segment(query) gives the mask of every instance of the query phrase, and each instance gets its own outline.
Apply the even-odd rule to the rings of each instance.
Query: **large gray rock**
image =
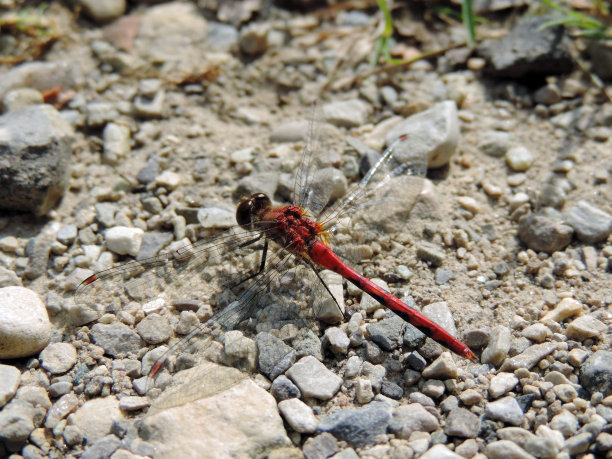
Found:
[[[74,133],[72,129],[55,108],[49,105],[32,105],[19,110],[10,112],[0,117],[0,208],[8,210],[27,211],[42,215],[51,209],[63,195],[66,187]]]

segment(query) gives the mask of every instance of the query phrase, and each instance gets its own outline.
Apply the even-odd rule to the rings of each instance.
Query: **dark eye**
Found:
[[[256,220],[259,213],[271,206],[271,200],[263,193],[256,193],[241,202],[237,207],[236,216],[237,223],[242,226],[247,225]]]

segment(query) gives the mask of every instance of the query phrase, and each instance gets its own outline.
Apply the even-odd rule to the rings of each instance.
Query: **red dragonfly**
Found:
[[[142,303],[145,310],[154,310],[168,306],[184,311],[199,309],[202,325],[189,316],[194,323],[190,332],[181,324],[182,316],[176,328],[185,335],[159,357],[148,372],[153,377],[173,353],[185,347],[193,338],[217,325],[225,329],[231,329],[258,314],[265,316],[264,295],[272,295],[268,315],[289,323],[293,319],[287,310],[295,309],[301,275],[287,275],[295,265],[316,276],[304,283],[308,289],[319,289],[313,296],[316,300],[335,298],[321,277],[322,269],[331,270],[352,283],[430,337],[459,355],[473,361],[478,361],[469,347],[435,323],[350,267],[327,244],[336,232],[342,239],[342,226],[347,224],[348,217],[362,220],[363,228],[375,227],[385,220],[388,208],[394,209],[396,219],[405,217],[422,188],[427,159],[410,153],[407,135],[400,137],[388,147],[359,182],[351,188],[343,199],[334,201],[334,187],[330,184],[329,171],[319,165],[321,157],[315,123],[311,123],[309,139],[295,178],[293,205],[275,206],[265,193],[256,193],[241,201],[236,212],[237,225],[218,236],[191,243],[144,260],[134,261],[94,274],[83,281],[75,293],[76,302],[100,312],[125,310],[133,313]],[[210,318],[201,310],[209,311],[213,305],[220,311]],[[279,306],[273,294],[281,291],[283,304]],[[363,239],[374,233],[365,230],[359,233]],[[334,305],[342,311],[344,305],[333,300]]]

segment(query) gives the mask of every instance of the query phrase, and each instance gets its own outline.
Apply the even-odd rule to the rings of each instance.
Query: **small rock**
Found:
[[[376,323],[370,324],[366,327],[372,341],[386,351],[391,351],[397,349],[403,334],[406,323],[403,319],[395,314],[391,314],[390,316]],[[362,298],[362,305],[364,301],[364,298]]]
[[[604,241],[612,232],[612,215],[592,205],[586,201],[579,201],[576,205],[565,212],[563,217],[566,223],[574,229],[578,238],[582,241],[589,243],[595,243]]]
[[[518,378],[514,374],[510,373],[501,372],[493,377],[490,383],[489,392],[493,398],[497,398],[505,394],[514,388],[519,382]]]
[[[0,408],[2,408],[8,401],[12,399],[16,392],[20,382],[21,373],[16,367],[9,365],[4,365],[0,364]]]
[[[448,415],[444,429],[444,433],[449,436],[468,438],[476,438],[480,429],[480,421],[479,417],[468,410],[464,408],[455,408]]]
[[[316,429],[318,422],[311,408],[297,398],[293,398],[279,402],[278,406],[282,415],[287,422],[296,432],[303,433],[313,433]]]
[[[553,352],[557,349],[557,343],[541,343],[529,347],[519,355],[506,359],[499,371],[513,371],[519,368],[525,368],[530,369],[545,357]]]
[[[77,226],[73,224],[61,226],[56,235],[56,239],[64,245],[69,245],[73,243],[76,238],[77,234]]]
[[[244,336],[242,332],[238,330],[231,330],[226,333],[223,338],[225,357],[227,359],[227,363],[243,371],[252,372],[256,370],[257,366],[257,353],[258,349],[257,344],[254,340]]]
[[[367,123],[368,117],[371,110],[370,106],[366,103],[359,99],[350,99],[352,100],[334,102],[324,105],[322,109],[323,115],[327,122],[340,127],[358,127]]]
[[[52,429],[63,419],[75,410],[79,405],[79,400],[72,392],[59,398],[48,411],[45,421],[45,427]]]
[[[506,459],[510,458],[515,459],[536,459],[515,443],[509,440],[500,440],[488,444],[485,449],[486,457],[490,459]]]
[[[116,164],[125,159],[131,148],[130,139],[130,127],[119,124],[113,123],[108,123],[103,130],[103,159],[110,164]]]
[[[589,315],[584,315],[575,319],[567,325],[565,333],[568,338],[579,341],[583,341],[589,338],[601,336],[607,330],[607,326],[602,322]]]
[[[453,379],[458,377],[458,369],[450,353],[451,352],[443,352],[436,360],[423,370],[422,375],[424,378],[437,379]]]
[[[516,146],[509,149],[506,153],[505,157],[507,163],[513,171],[518,172],[524,172],[530,168],[535,158],[531,151],[526,148],[522,146]]]
[[[589,357],[580,368],[580,383],[585,389],[591,393],[598,391],[607,396],[612,395],[612,351],[602,350],[596,352]]]
[[[265,53],[268,47],[268,41],[269,25],[261,23],[253,23],[241,29],[239,40],[239,47],[242,52],[250,56],[256,56]]]
[[[551,321],[558,322],[562,322],[566,319],[573,316],[581,314],[583,309],[583,305],[579,302],[574,299],[570,298],[565,298],[556,305],[554,309],[545,314],[540,320],[543,322]]]
[[[113,396],[91,399],[83,404],[72,416],[72,423],[78,427],[83,433],[88,442],[95,442],[101,439],[105,436],[111,433],[111,429],[114,421],[123,419],[123,415],[119,408],[119,401]]]
[[[0,358],[14,358],[31,356],[45,347],[51,336],[51,326],[44,303],[35,292],[26,288],[17,286],[0,288]]]
[[[180,175],[174,172],[170,171],[165,171],[155,178],[155,184],[158,186],[163,187],[169,190],[174,190],[180,185],[182,180]]]
[[[502,157],[513,145],[513,139],[511,134],[503,131],[489,131],[484,133],[478,146],[478,148],[486,154],[493,157]]]
[[[0,412],[0,430],[2,439],[9,444],[22,444],[30,435],[35,428],[34,421],[35,416],[40,415],[34,407],[25,401],[16,399],[4,406]]]
[[[437,430],[440,426],[438,419],[428,411],[420,403],[412,403],[407,405],[403,405],[393,410],[393,416],[388,429],[399,438],[408,439],[413,432],[431,432]]]
[[[324,459],[335,455],[339,450],[337,440],[330,434],[325,432],[310,438],[303,444],[303,453],[307,459]]]
[[[15,111],[30,105],[44,104],[42,93],[41,92],[33,88],[22,87],[24,88],[20,88],[14,89],[6,93],[2,101],[2,104],[5,112]]]
[[[498,366],[506,357],[510,349],[511,341],[511,336],[510,331],[507,327],[499,326],[492,330],[488,345],[483,352],[481,358],[482,363],[486,363]]]
[[[83,7],[84,11],[93,19],[97,22],[101,23],[108,22],[121,16],[126,11],[126,4],[125,0],[106,0],[102,1],[88,0],[78,0],[78,4]]]
[[[142,339],[149,344],[158,344],[167,341],[170,337],[172,333],[172,328],[166,318],[156,313],[153,313],[148,315],[137,324],[136,329]]]
[[[287,371],[287,375],[298,387],[304,396],[309,397],[313,397],[322,400],[327,400],[333,397],[340,388],[343,381],[340,377],[331,372],[325,365],[312,356],[305,356],[296,363]]]
[[[350,344],[350,340],[346,334],[343,330],[337,327],[330,327],[325,330],[325,337],[329,343],[330,347],[332,351],[338,354],[345,354],[348,352],[348,348]]]
[[[128,411],[134,411],[149,407],[151,403],[147,397],[133,396],[127,396],[122,398],[119,402],[119,406],[121,410]]]
[[[446,258],[446,255],[440,250],[436,247],[426,243],[422,243],[417,245],[416,250],[416,254],[418,258],[430,264],[434,267],[438,267],[441,266]]]
[[[577,431],[579,422],[575,415],[567,410],[563,409],[560,413],[554,416],[549,423],[549,428],[559,431],[567,438],[573,435]]]
[[[236,220],[235,211],[231,211],[228,209],[215,207],[200,208],[197,213],[197,217],[199,222],[203,228],[228,228],[236,224]]]
[[[296,357],[296,350],[289,346],[279,339],[269,333],[261,332],[255,338],[258,348],[258,365],[261,372],[262,372],[272,380],[276,379],[294,364]]]
[[[386,403],[374,402],[359,409],[345,409],[326,416],[322,418],[317,428],[317,431],[330,433],[340,440],[345,441],[354,446],[363,446],[375,443],[378,435],[386,432],[391,416],[390,410]]]
[[[103,348],[106,353],[114,357],[129,353],[139,351],[141,344],[141,339],[137,333],[123,323],[118,322],[114,322],[110,324],[104,324],[98,323],[93,326],[91,330],[92,341]]]
[[[519,224],[518,235],[521,241],[534,251],[551,253],[562,250],[570,244],[573,233],[573,229],[569,226],[564,224],[560,221],[543,215],[538,215],[530,214],[520,219]]]
[[[550,329],[543,324],[534,324],[525,328],[521,333],[526,338],[537,343],[540,343],[544,341],[552,335]]]
[[[50,344],[41,352],[39,358],[41,362],[41,366],[52,374],[60,374],[68,371],[75,365],[77,358],[76,348],[70,343],[59,342]]]
[[[274,396],[276,400],[281,401],[286,400],[292,398],[301,398],[301,393],[297,386],[289,379],[283,375],[279,375],[272,383],[270,389],[270,393]]]
[[[149,119],[156,118],[160,118],[164,115],[165,99],[165,91],[162,89],[157,92],[152,98],[144,95],[139,95],[134,98],[133,105],[134,113],[140,117]]]
[[[464,457],[452,451],[446,446],[443,444],[436,444],[429,449],[420,456],[418,457],[421,459],[461,459]]]
[[[128,254],[134,256],[138,254],[143,239],[144,231],[139,228],[131,228],[123,226],[115,226],[107,230],[104,235],[108,250],[116,253],[122,255]]]
[[[357,402],[362,404],[369,403],[374,397],[374,393],[372,389],[372,384],[370,380],[363,378],[359,378],[356,382],[355,391]]]
[[[492,419],[501,421],[505,423],[516,425],[520,425],[523,420],[524,414],[515,398],[508,396],[494,402],[488,402],[485,408],[485,413]]]

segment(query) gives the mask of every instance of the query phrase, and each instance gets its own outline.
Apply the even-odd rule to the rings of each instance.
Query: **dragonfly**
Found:
[[[385,222],[386,209],[396,207],[401,218],[422,189],[427,168],[427,158],[410,152],[408,135],[399,136],[378,158],[360,180],[349,189],[343,198],[336,198],[326,170],[320,165],[326,161],[320,145],[320,125],[311,120],[307,141],[295,177],[292,204],[275,206],[268,195],[258,192],[241,200],[236,211],[237,225],[218,235],[187,244],[147,259],[131,261],[89,276],[78,287],[75,293],[75,302],[100,312],[133,311],[139,303],[145,309],[165,305],[182,311],[216,307],[217,312],[210,317],[201,314],[203,323],[194,323],[192,329],[174,343],[151,366],[148,377],[153,378],[171,356],[195,341],[195,337],[210,334],[212,329],[230,330],[258,315],[263,315],[266,296],[282,291],[285,299],[272,310],[283,311],[288,301],[294,309],[304,309],[292,302],[298,295],[297,267],[311,279],[302,283],[316,300],[328,300],[342,313],[344,305],[338,302],[322,277],[325,269],[338,274],[428,336],[457,354],[474,362],[478,360],[468,346],[434,322],[355,270],[330,245],[333,238],[348,239],[343,232],[350,224],[351,220],[361,218],[365,229]],[[359,234],[364,237],[373,234],[365,230]]]

